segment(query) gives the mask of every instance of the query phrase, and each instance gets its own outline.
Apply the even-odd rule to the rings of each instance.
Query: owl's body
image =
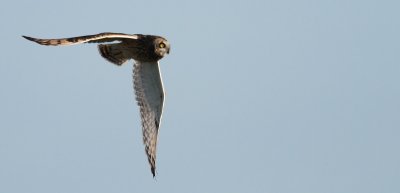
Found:
[[[143,140],[145,146],[145,150],[150,164],[153,177],[155,176],[155,171],[156,149],[158,136],[158,132],[161,120],[164,100],[164,90],[158,61],[168,54],[171,47],[165,38],[158,36],[137,34],[107,33],[100,33],[100,34],[58,39],[40,39],[24,36],[23,37],[38,44],[51,46],[68,45],[73,45],[83,43],[108,43],[98,45],[100,55],[110,62],[117,65],[121,65],[131,58],[135,61],[134,70],[134,84],[136,99],[140,108],[141,118],[142,122]],[[113,42],[118,41],[117,44]]]

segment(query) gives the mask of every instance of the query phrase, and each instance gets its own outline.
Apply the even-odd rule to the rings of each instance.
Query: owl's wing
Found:
[[[142,62],[136,61],[134,67],[134,85],[136,97],[137,102],[140,108],[141,118],[142,122],[143,140],[145,147],[146,152],[153,176],[154,178],[155,174],[156,150],[157,140],[160,123],[162,114],[164,98],[164,93],[162,80],[158,62]]]
[[[49,45],[53,46],[66,45],[73,45],[83,43],[100,43],[118,41],[122,41],[125,39],[138,39],[138,35],[134,35],[119,33],[112,33],[106,32],[108,33],[102,33],[93,35],[89,35],[76,37],[67,38],[55,39],[41,39],[24,36],[23,37],[28,40],[33,41],[39,44],[49,46]]]

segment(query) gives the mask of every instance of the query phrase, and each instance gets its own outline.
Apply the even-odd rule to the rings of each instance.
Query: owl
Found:
[[[130,59],[134,59],[133,80],[136,98],[140,111],[143,136],[143,141],[153,177],[155,177],[156,165],[156,154],[158,135],[162,115],[164,100],[164,89],[159,66],[159,62],[165,55],[169,54],[170,48],[169,42],[163,37],[151,35],[114,33],[100,33],[100,34],[75,37],[58,39],[40,39],[24,36],[22,36],[28,40],[35,42],[39,44],[49,46],[72,45],[84,43],[99,43],[98,48],[101,56],[113,64],[120,66]]]

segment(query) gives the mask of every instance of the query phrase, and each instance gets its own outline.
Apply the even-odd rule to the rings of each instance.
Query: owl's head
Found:
[[[158,37],[154,39],[154,50],[157,55],[161,58],[165,56],[167,54],[169,54],[170,49],[170,45],[168,41],[165,39],[161,37]]]

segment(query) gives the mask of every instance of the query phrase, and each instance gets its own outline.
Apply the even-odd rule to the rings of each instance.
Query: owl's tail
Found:
[[[102,57],[103,57],[110,62],[119,66],[126,62],[129,58],[125,56],[123,51],[120,45],[118,44],[99,44],[98,47],[100,53]]]

